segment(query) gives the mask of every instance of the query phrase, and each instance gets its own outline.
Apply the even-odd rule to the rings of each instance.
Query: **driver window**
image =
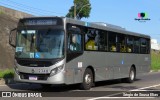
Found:
[[[81,42],[81,35],[79,34],[71,34],[73,33],[69,34],[68,41],[68,49],[71,51],[81,51],[82,50],[81,45],[82,45]]]

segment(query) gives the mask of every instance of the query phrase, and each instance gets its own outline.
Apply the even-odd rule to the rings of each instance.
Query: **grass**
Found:
[[[14,71],[11,69],[7,69],[5,70],[0,70],[0,78],[13,78],[14,74]]]
[[[151,55],[151,69],[156,71],[159,70],[160,70],[160,53],[156,52],[152,52]]]

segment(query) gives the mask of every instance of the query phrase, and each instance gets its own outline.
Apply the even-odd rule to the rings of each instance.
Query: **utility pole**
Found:
[[[74,1],[74,19],[76,19],[76,3]]]

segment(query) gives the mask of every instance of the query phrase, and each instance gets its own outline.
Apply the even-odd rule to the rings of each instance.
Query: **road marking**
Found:
[[[96,97],[98,98],[88,99],[86,100],[91,100],[104,99],[145,99],[143,98],[148,99],[154,99],[156,97]]]
[[[110,94],[112,95],[107,95],[107,97],[99,97],[88,99],[85,100],[91,100],[104,99],[120,99],[131,98],[135,99],[133,98],[137,99],[136,98],[138,99],[139,98],[147,98],[145,99],[149,98],[147,99],[155,98],[157,97],[111,97],[109,96],[113,96],[124,93],[125,92],[118,92],[120,93]],[[128,91],[136,91],[143,90],[141,91],[146,91],[148,90],[144,90],[142,89],[146,89],[160,86],[160,84],[156,84],[158,85],[147,86],[149,87],[144,87],[136,89],[130,90]],[[150,91],[150,90],[149,89],[149,91]],[[126,90],[126,92],[127,92],[127,91]]]
[[[146,87],[136,89],[132,90],[129,91],[136,91],[146,89],[154,87],[156,87],[160,86],[160,84],[156,85],[154,85]]]

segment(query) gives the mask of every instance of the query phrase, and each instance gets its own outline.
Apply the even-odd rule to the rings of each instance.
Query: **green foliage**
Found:
[[[156,71],[159,70],[160,70],[160,53],[154,52],[152,52],[151,57],[151,69]]]
[[[79,20],[84,17],[87,18],[90,16],[91,9],[91,5],[89,0],[74,0],[74,2],[76,5],[76,13],[77,17],[76,15],[77,19],[79,19]],[[73,18],[74,18],[74,6],[70,6],[72,7],[70,8],[68,14],[67,13],[66,17]]]
[[[10,69],[5,69],[7,70],[0,70],[0,78],[13,78],[14,74],[14,71]]]
[[[3,14],[4,14],[4,12],[0,10],[0,15]]]

